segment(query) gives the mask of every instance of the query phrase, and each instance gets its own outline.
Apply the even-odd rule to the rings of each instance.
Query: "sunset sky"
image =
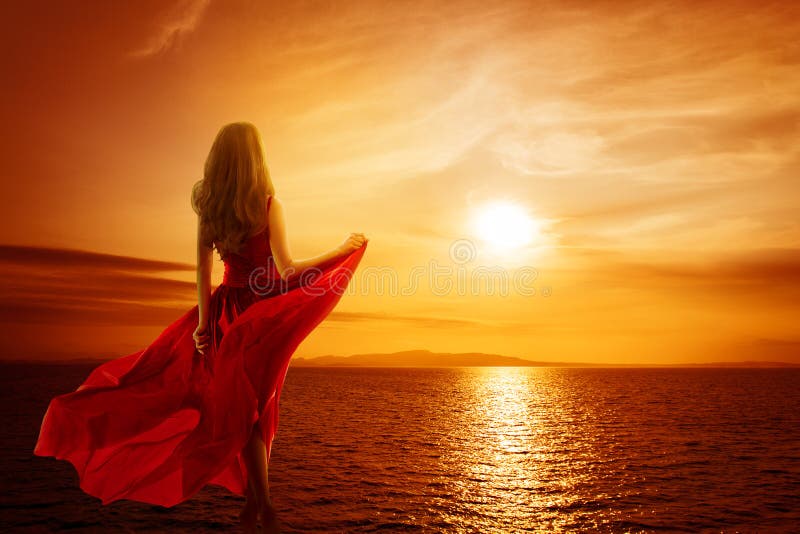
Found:
[[[349,294],[297,351],[299,357],[424,349],[447,352],[483,352],[558,361],[668,363],[744,360],[800,360],[800,3],[720,2],[353,2],[19,2],[2,6],[3,193],[0,197],[1,358],[111,357],[138,351],[194,304],[195,217],[188,200],[218,129],[227,122],[250,121],[261,130],[271,177],[285,206],[292,253],[302,259],[337,246],[349,232],[364,232],[371,241]],[[412,287],[412,272],[429,271],[433,264],[472,276],[473,268],[492,267],[510,274],[535,268],[534,292],[435,291],[424,278]],[[528,212],[536,228],[531,243],[499,254],[475,234],[476,215],[489,201],[511,201]],[[474,246],[475,258],[459,264],[450,253],[459,246]],[[400,283],[396,291],[367,277],[371,269]],[[223,264],[216,261],[214,280],[220,282]]]

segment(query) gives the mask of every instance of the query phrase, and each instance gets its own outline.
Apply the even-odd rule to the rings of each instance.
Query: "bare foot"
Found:
[[[242,510],[239,515],[239,519],[242,530],[245,534],[255,534],[258,532],[257,527],[257,522],[258,510],[255,501],[248,497]]]
[[[259,514],[261,518],[261,522],[264,533],[275,534],[280,534],[280,528],[277,516],[277,512],[270,500],[260,506]]]

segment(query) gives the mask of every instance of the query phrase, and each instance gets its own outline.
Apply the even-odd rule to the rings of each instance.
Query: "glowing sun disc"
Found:
[[[476,215],[474,221],[475,232],[479,238],[494,248],[501,250],[509,250],[516,249],[531,243],[538,230],[536,223],[521,206],[510,202],[493,202],[482,207]]]

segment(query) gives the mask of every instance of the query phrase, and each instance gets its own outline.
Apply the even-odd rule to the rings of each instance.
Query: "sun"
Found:
[[[529,245],[539,233],[539,226],[523,206],[513,202],[505,201],[497,201],[488,203],[479,208],[475,214],[473,221],[473,228],[477,236],[491,248],[498,251],[510,251]]]

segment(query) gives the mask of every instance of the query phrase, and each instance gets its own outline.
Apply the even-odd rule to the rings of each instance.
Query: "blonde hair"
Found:
[[[192,208],[200,217],[201,238],[206,245],[216,248],[222,258],[231,253],[237,253],[248,238],[264,230],[267,226],[266,204],[269,195],[274,195],[274,189],[265,160],[263,145],[259,131],[251,122],[235,122],[223,126],[217,134],[205,163],[203,179],[193,185],[191,199]]]

